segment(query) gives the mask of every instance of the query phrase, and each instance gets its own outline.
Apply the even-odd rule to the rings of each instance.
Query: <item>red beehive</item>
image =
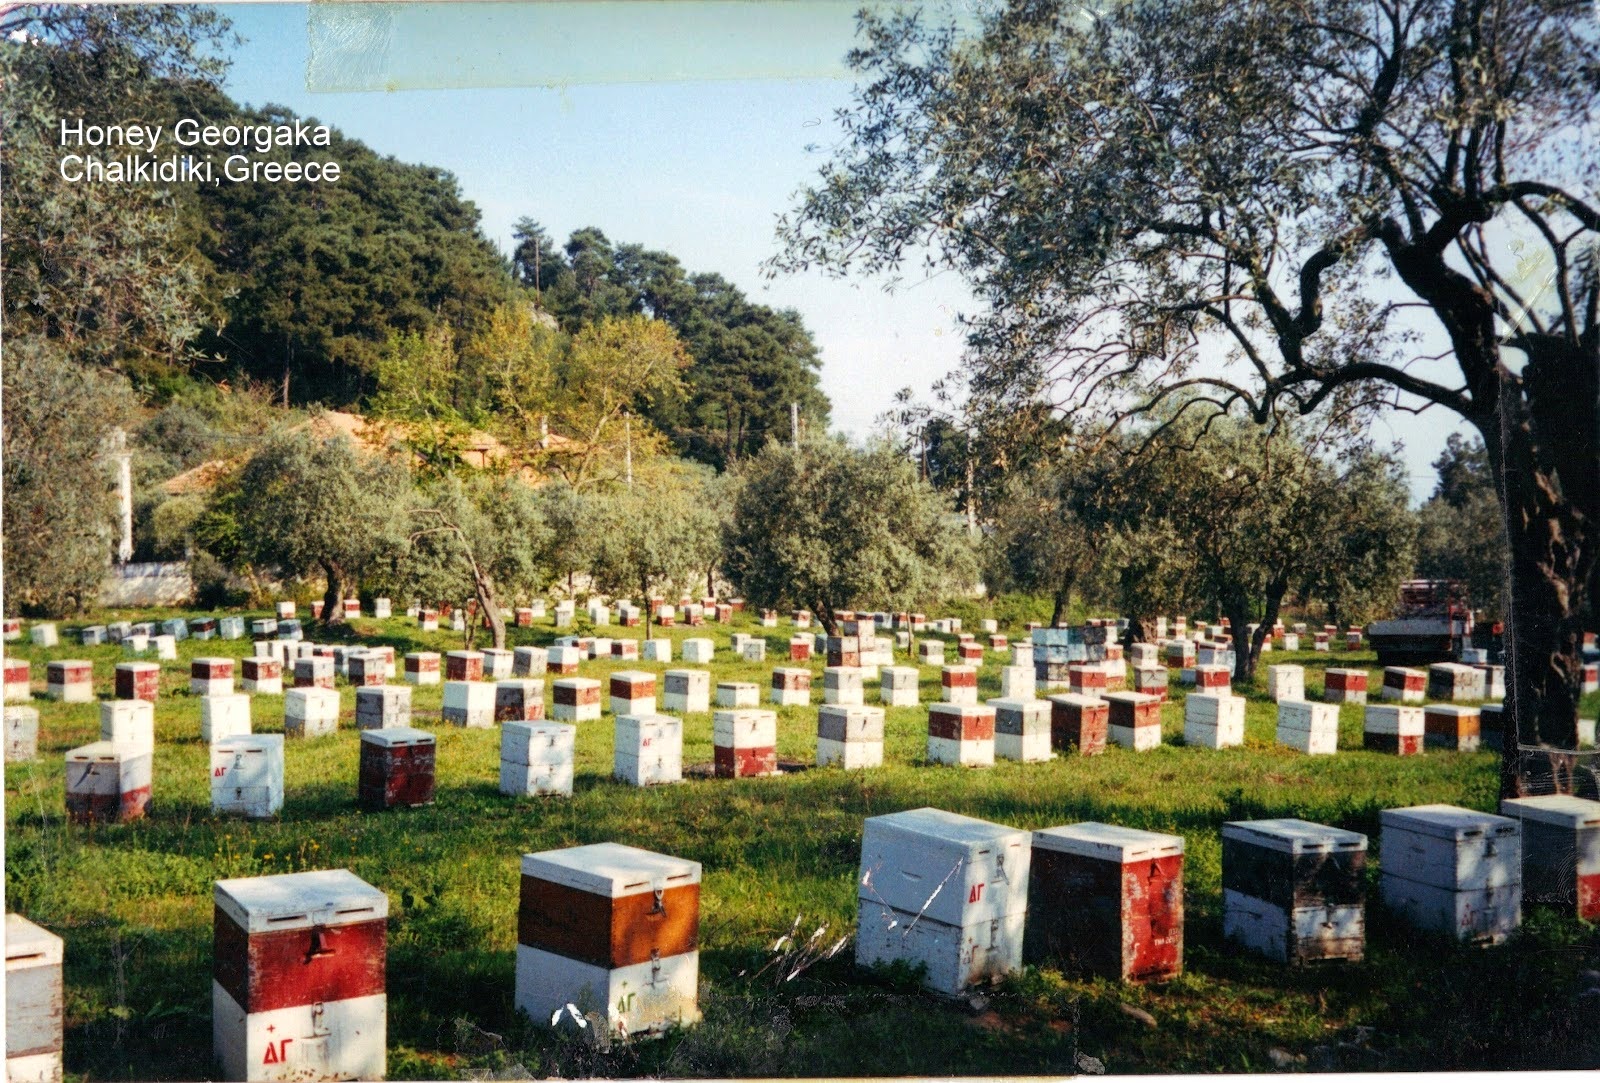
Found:
[[[114,672],[115,699],[141,699],[154,703],[158,698],[160,678],[160,667],[158,663],[144,662],[117,663]]]
[[[446,679],[454,681],[479,681],[483,679],[483,655],[479,651],[449,651],[446,656]]]
[[[7,656],[4,660],[4,698],[8,701],[26,701],[31,697],[30,676],[30,663],[25,660]],[[135,698],[130,696],[122,696],[119,689],[118,698]]]
[[[1427,675],[1424,671],[1401,667],[1391,666],[1385,668],[1383,675],[1383,694],[1386,699],[1421,702],[1425,696]]]
[[[1056,961],[1117,981],[1165,980],[1181,974],[1183,951],[1183,880],[1184,840],[1180,837],[1091,822],[1033,832],[1024,956],[1029,963]]]
[[[532,608],[524,607],[520,607],[515,610],[514,617],[516,627],[532,627],[534,619]]]
[[[1214,665],[1194,666],[1195,686],[1197,691],[1202,692],[1228,691],[1231,687],[1229,670],[1226,666]]]
[[[984,647],[975,641],[969,642],[959,642],[958,647],[958,655],[962,663],[975,665],[983,663]]]
[[[50,698],[66,702],[91,702],[94,698],[92,679],[92,663],[82,660],[61,660],[46,662],[47,694]]]
[[[974,706],[947,703],[931,704],[929,710],[928,732],[930,737],[953,741],[973,741],[992,740],[994,736],[995,712],[992,707]]]
[[[544,717],[544,688],[542,679],[514,679],[500,681],[495,684],[495,704],[494,715],[496,721],[542,721]]]
[[[860,667],[860,648],[859,639],[854,636],[829,636],[826,641],[827,667]]]
[[[1052,748],[1058,751],[1077,751],[1084,755],[1098,754],[1105,750],[1108,736],[1109,716],[1109,704],[1102,699],[1075,694],[1050,696]]]
[[[813,639],[809,636],[798,635],[791,638],[789,642],[789,657],[791,661],[809,661],[812,655]]]
[[[1120,693],[1108,697],[1109,715],[1109,725],[1122,728],[1133,729],[1148,727],[1160,728],[1160,702],[1153,697],[1144,697],[1136,693]]]
[[[1331,668],[1325,671],[1324,699],[1329,702],[1365,702],[1368,690],[1368,676],[1366,670]]]
[[[1073,692],[1084,695],[1095,695],[1106,690],[1107,678],[1106,671],[1098,665],[1073,665],[1068,667],[1068,684]]]
[[[392,727],[361,731],[358,800],[363,809],[378,811],[397,806],[422,806],[434,801],[436,752],[435,736],[429,732],[408,727]]]
[[[361,616],[361,604],[359,598],[346,598],[343,603],[343,609],[344,615],[348,618],[356,618]]]
[[[324,609],[324,603],[319,600],[313,600],[310,607],[313,620],[320,620]]]

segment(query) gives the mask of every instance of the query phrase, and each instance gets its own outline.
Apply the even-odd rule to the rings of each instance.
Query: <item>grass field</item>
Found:
[[[285,812],[275,823],[213,818],[197,699],[187,694],[189,657],[249,653],[249,641],[184,641],[162,674],[152,818],[130,825],[83,827],[64,823],[62,753],[98,737],[98,706],[42,700],[46,659],[92,658],[97,690],[107,696],[121,647],[6,645],[31,662],[41,727],[39,762],[6,765],[6,905],[66,938],[66,1069],[75,1079],[209,1078],[212,884],[215,879],[344,866],[390,895],[388,1037],[390,1078],[539,1075],[869,1075],[1072,1072],[1083,1053],[1115,1073],[1329,1068],[1375,1070],[1600,1066],[1594,998],[1579,998],[1583,970],[1600,969],[1600,930],[1532,909],[1517,942],[1499,949],[1469,950],[1397,929],[1377,904],[1378,810],[1433,801],[1494,809],[1497,753],[1438,753],[1404,759],[1361,751],[1361,707],[1342,708],[1340,754],[1313,759],[1273,745],[1275,711],[1260,687],[1249,690],[1246,747],[1219,752],[1182,747],[1182,691],[1164,708],[1165,747],[974,770],[923,765],[926,707],[889,709],[883,769],[806,769],[759,781],[696,780],[644,791],[611,782],[612,716],[579,725],[576,790],[571,799],[510,799],[497,792],[499,732],[439,726],[440,688],[414,690],[415,723],[438,734],[438,798],[432,807],[366,815],[355,807],[358,750],[353,689],[341,684],[345,727],[334,736],[287,745]],[[858,972],[849,947],[787,981],[770,948],[793,924],[830,942],[852,932],[862,819],[925,804],[1029,829],[1091,819],[1182,834],[1187,842],[1185,976],[1154,987],[1125,987],[1031,968],[974,1001],[952,1003],[920,992],[909,974]],[[605,1043],[531,1028],[512,1012],[519,855],[610,839],[702,862],[701,1026],[654,1041]],[[1294,971],[1233,953],[1221,939],[1220,826],[1225,820],[1292,815],[1364,832],[1373,840],[1366,962]],[[657,633],[717,640],[714,678],[759,681],[786,658],[790,627],[763,630],[743,615],[737,623]],[[404,618],[355,621],[353,636],[405,650],[458,648],[459,633],[424,634]],[[813,762],[816,707],[779,708],[779,758]],[[1267,655],[1304,664],[1313,699],[1325,665],[1374,665],[1369,653]],[[711,717],[685,718],[685,767],[711,760]],[[767,663],[735,661],[726,649],[732,630],[766,636]],[[282,732],[282,698],[254,697],[256,731]],[[552,642],[557,633],[547,623],[511,632],[513,644]],[[979,695],[997,697],[1001,656],[988,655]],[[584,662],[585,676],[663,663]],[[938,699],[938,669],[922,668],[923,703]],[[814,660],[814,703],[821,703],[821,659]]]

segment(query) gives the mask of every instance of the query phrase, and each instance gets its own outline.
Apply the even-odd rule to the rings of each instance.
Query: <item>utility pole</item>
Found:
[[[790,408],[791,434],[792,448],[797,451],[799,447],[799,423],[798,404],[791,401]]]

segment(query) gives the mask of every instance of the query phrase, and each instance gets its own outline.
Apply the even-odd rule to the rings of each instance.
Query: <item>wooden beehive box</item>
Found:
[[[1406,703],[1421,703],[1426,696],[1427,675],[1424,671],[1405,667],[1390,666],[1385,668],[1383,675],[1382,698]]]
[[[371,812],[398,806],[419,806],[434,803],[437,740],[431,732],[409,727],[399,726],[361,731],[358,785],[358,804]]]
[[[1267,692],[1269,697],[1276,702],[1287,700],[1305,700],[1305,675],[1303,666],[1290,664],[1267,666]]]
[[[409,726],[411,721],[411,687],[404,685],[381,685],[356,688],[355,709],[356,725],[359,730],[380,729]]]
[[[25,706],[6,706],[4,710],[4,762],[28,762],[36,759],[39,727],[39,713],[36,708]]]
[[[252,731],[251,698],[242,692],[221,696],[207,696],[201,698],[200,734],[202,742],[211,744],[228,737],[249,735]]]
[[[718,778],[760,777],[777,774],[776,749],[777,718],[774,711],[744,708],[714,711],[713,719],[714,770]]]
[[[1331,703],[1363,703],[1367,702],[1368,686],[1368,675],[1365,670],[1345,668],[1328,668],[1324,675],[1324,701]]]
[[[706,712],[710,710],[710,672],[705,670],[673,669],[665,672],[662,705],[663,710],[680,713]]]
[[[995,711],[994,707],[944,702],[930,705],[928,719],[927,758],[929,762],[960,766],[986,767],[994,764]]]
[[[513,677],[542,677],[547,672],[548,656],[545,648],[525,646],[514,648],[512,671]]]
[[[100,740],[146,752],[153,752],[155,744],[154,735],[154,706],[146,700],[131,700],[109,700],[100,702]]]
[[[6,988],[5,1023],[6,1079],[15,1083],[59,1083],[64,1073],[62,1060],[64,992],[63,977],[64,940],[17,914],[7,913],[5,926]]]
[[[601,715],[601,686],[598,680],[588,678],[570,677],[555,680],[552,685],[552,701],[548,714],[554,721],[575,722],[600,719]]]
[[[818,766],[838,765],[846,770],[881,766],[883,759],[883,746],[885,715],[882,708],[861,706],[823,705],[818,712],[816,761]]]
[[[864,671],[857,667],[829,667],[824,669],[824,704],[860,706],[864,703]]]
[[[1030,698],[1001,698],[988,701],[988,706],[995,711],[994,748],[996,757],[1021,762],[1043,762],[1053,758],[1051,743],[1051,703]]]
[[[1485,699],[1484,673],[1475,666],[1449,662],[1430,665],[1427,674],[1428,698],[1450,702],[1477,701]]]
[[[571,795],[574,782],[576,726],[552,722],[510,721],[502,725],[500,748],[500,788],[502,793],[515,796]]]
[[[480,651],[459,650],[447,652],[445,656],[445,680],[450,681],[480,681],[484,679],[484,656]]]
[[[1322,703],[1304,700],[1284,699],[1278,702],[1276,737],[1277,742],[1305,753],[1315,755],[1331,755],[1337,752],[1338,741],[1339,707],[1334,703]]]
[[[683,722],[679,719],[664,715],[652,714],[639,716],[617,716],[615,724],[613,777],[636,786],[674,783],[682,780]]]
[[[190,691],[192,695],[216,695],[231,694],[234,690],[235,660],[230,657],[205,657],[192,659],[190,665]]]
[[[137,749],[102,741],[71,750],[66,755],[65,769],[66,783],[65,803],[68,819],[76,822],[126,822],[146,816],[151,803],[152,753],[147,749]]]
[[[598,1012],[613,1032],[639,1035],[697,1021],[698,941],[701,867],[698,863],[612,842],[523,855],[518,921],[515,1005],[537,1025],[555,1025],[571,1006],[575,1013]]]
[[[1112,742],[1134,751],[1146,751],[1161,745],[1161,702],[1157,697],[1134,692],[1109,692],[1103,697],[1109,706],[1107,738]]]
[[[611,673],[609,677],[609,706],[613,715],[634,714],[654,714],[656,710],[656,677],[653,672],[636,670],[624,670]]]
[[[216,881],[214,889],[213,1039],[215,1056],[226,1080],[288,1080],[383,1079],[386,1071],[386,941],[387,895],[344,869]]]
[[[333,657],[298,657],[293,664],[293,684],[296,689],[317,688],[331,690],[335,687],[335,665]]]
[[[1183,876],[1184,842],[1181,837],[1092,822],[1033,832],[1024,958],[1031,963],[1050,963],[1119,981],[1164,980],[1181,974],[1183,955]]]
[[[1586,921],[1600,920],[1600,802],[1569,795],[1551,795],[1502,800],[1501,814],[1519,821],[1521,827],[1522,879],[1525,902],[1551,906]]]
[[[1458,751],[1476,751],[1480,744],[1481,734],[1480,711],[1478,707],[1449,704],[1428,704],[1423,708],[1426,746]]]
[[[974,706],[978,704],[977,681],[977,667],[965,665],[942,666],[941,673],[941,701],[948,704]]]
[[[31,698],[30,663],[25,660],[7,656],[4,660],[4,701],[9,702],[28,702]]]
[[[1299,963],[1330,960],[1360,961],[1364,954],[1364,886],[1368,839],[1363,835],[1294,818],[1224,823],[1222,830],[1222,879],[1224,891],[1224,936],[1247,949],[1282,962]]]
[[[1104,752],[1107,743],[1109,724],[1109,704],[1103,699],[1075,694],[1061,694],[1048,697],[1051,708],[1051,739],[1054,750],[1065,752],[1075,751],[1085,756]]]
[[[210,778],[212,811],[217,814],[240,816],[249,819],[268,819],[281,812],[284,798],[284,737],[280,734],[245,734],[218,739],[210,745]]]
[[[258,656],[243,659],[241,663],[242,683],[243,692],[251,694],[282,695],[283,690],[282,676],[283,670],[280,658]]]
[[[1382,864],[1379,889],[1385,905],[1413,927],[1442,934],[1466,943],[1495,944],[1505,941],[1520,924],[1522,883],[1520,823],[1515,819],[1443,804],[1432,804],[1380,812]]]
[[[46,662],[47,687],[47,698],[63,702],[92,702],[94,698],[91,662],[82,660],[58,660]]]
[[[776,705],[809,705],[811,694],[811,671],[805,668],[793,667],[776,667],[772,672],[769,693],[770,702]]]
[[[290,688],[284,695],[284,734],[293,738],[310,738],[331,734],[337,731],[340,709],[340,696],[334,689],[321,687]]]
[[[1425,719],[1422,707],[1398,705],[1367,705],[1364,714],[1363,747],[1369,750],[1404,755],[1422,755],[1425,745]]]
[[[1202,692],[1190,693],[1185,700],[1184,740],[1186,745],[1205,747],[1216,750],[1243,745],[1244,740],[1245,718],[1245,699],[1241,696],[1235,696],[1224,691],[1221,695]]]

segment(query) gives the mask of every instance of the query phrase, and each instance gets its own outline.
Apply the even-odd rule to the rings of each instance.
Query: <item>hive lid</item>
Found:
[[[554,687],[582,690],[600,688],[600,682],[596,679],[580,677],[568,677],[556,679],[552,682]]]
[[[395,726],[364,730],[360,734],[360,741],[365,744],[372,744],[388,747],[401,747],[436,743],[436,738],[431,732],[411,727]]]
[[[522,875],[549,881],[607,898],[617,898],[700,883],[702,866],[696,862],[617,843],[601,843],[522,855]]]
[[[1025,839],[1027,833],[1022,830],[930,807],[866,818],[863,833],[900,835],[976,851]]]
[[[1158,833],[1098,822],[1084,822],[1039,830],[1033,833],[1032,844],[1035,848],[1124,863],[1155,859],[1184,854],[1184,840],[1180,836]]]
[[[1520,829],[1516,820],[1506,817],[1445,804],[1431,804],[1405,808],[1380,811],[1380,823],[1384,828],[1402,830],[1457,841],[1487,835],[1500,836],[1518,833]]]
[[[454,650],[447,652],[447,657],[461,659],[477,659],[481,660],[483,657],[483,652],[468,650]]]
[[[1342,850],[1365,851],[1368,837],[1359,833],[1294,818],[1276,818],[1263,820],[1226,822],[1222,827],[1222,837],[1294,855]]]
[[[217,907],[249,934],[322,926],[341,925],[387,918],[388,896],[345,869],[326,870],[216,881],[213,894]]]
[[[1456,717],[1476,717],[1480,715],[1480,707],[1452,704],[1426,704],[1423,709],[1425,714],[1438,714]]]
[[[1503,800],[1499,808],[1504,816],[1576,830],[1600,828],[1600,801],[1589,800],[1570,795],[1547,795]]]
[[[717,684],[718,690],[726,689],[749,690],[755,690],[759,693],[759,686],[751,682],[724,681]]]
[[[153,662],[136,661],[116,663],[115,669],[124,671],[135,672],[143,672],[161,669],[159,664]]]
[[[640,682],[645,681],[654,682],[656,675],[649,671],[629,670],[613,671],[609,676],[613,679],[618,679],[630,682]]]
[[[222,738],[212,743],[211,748],[214,753],[264,751],[274,748],[281,750],[284,744],[284,734],[238,734]]]
[[[1106,706],[1106,700],[1098,697],[1090,696],[1079,693],[1061,693],[1048,696],[1047,701],[1053,703],[1058,703],[1069,706],[1086,707]]]
[[[70,750],[66,754],[66,761],[79,763],[100,761],[109,762],[125,762],[152,755],[151,750],[107,741],[98,741]]]
[[[1003,710],[1018,711],[1048,707],[1048,703],[1042,700],[1034,699],[1008,698],[997,698],[986,701],[987,706],[998,711]]]
[[[38,966],[58,966],[62,963],[64,944],[63,939],[18,914],[7,913],[5,925],[5,953],[7,970]]]
[[[1114,691],[1105,693],[1103,697],[1107,702],[1122,702],[1137,705],[1160,702],[1160,697],[1150,694],[1131,691]]]
[[[550,721],[511,720],[501,724],[502,735],[508,732],[525,734],[530,737],[554,735],[564,735],[569,732],[575,735],[577,726]]]

